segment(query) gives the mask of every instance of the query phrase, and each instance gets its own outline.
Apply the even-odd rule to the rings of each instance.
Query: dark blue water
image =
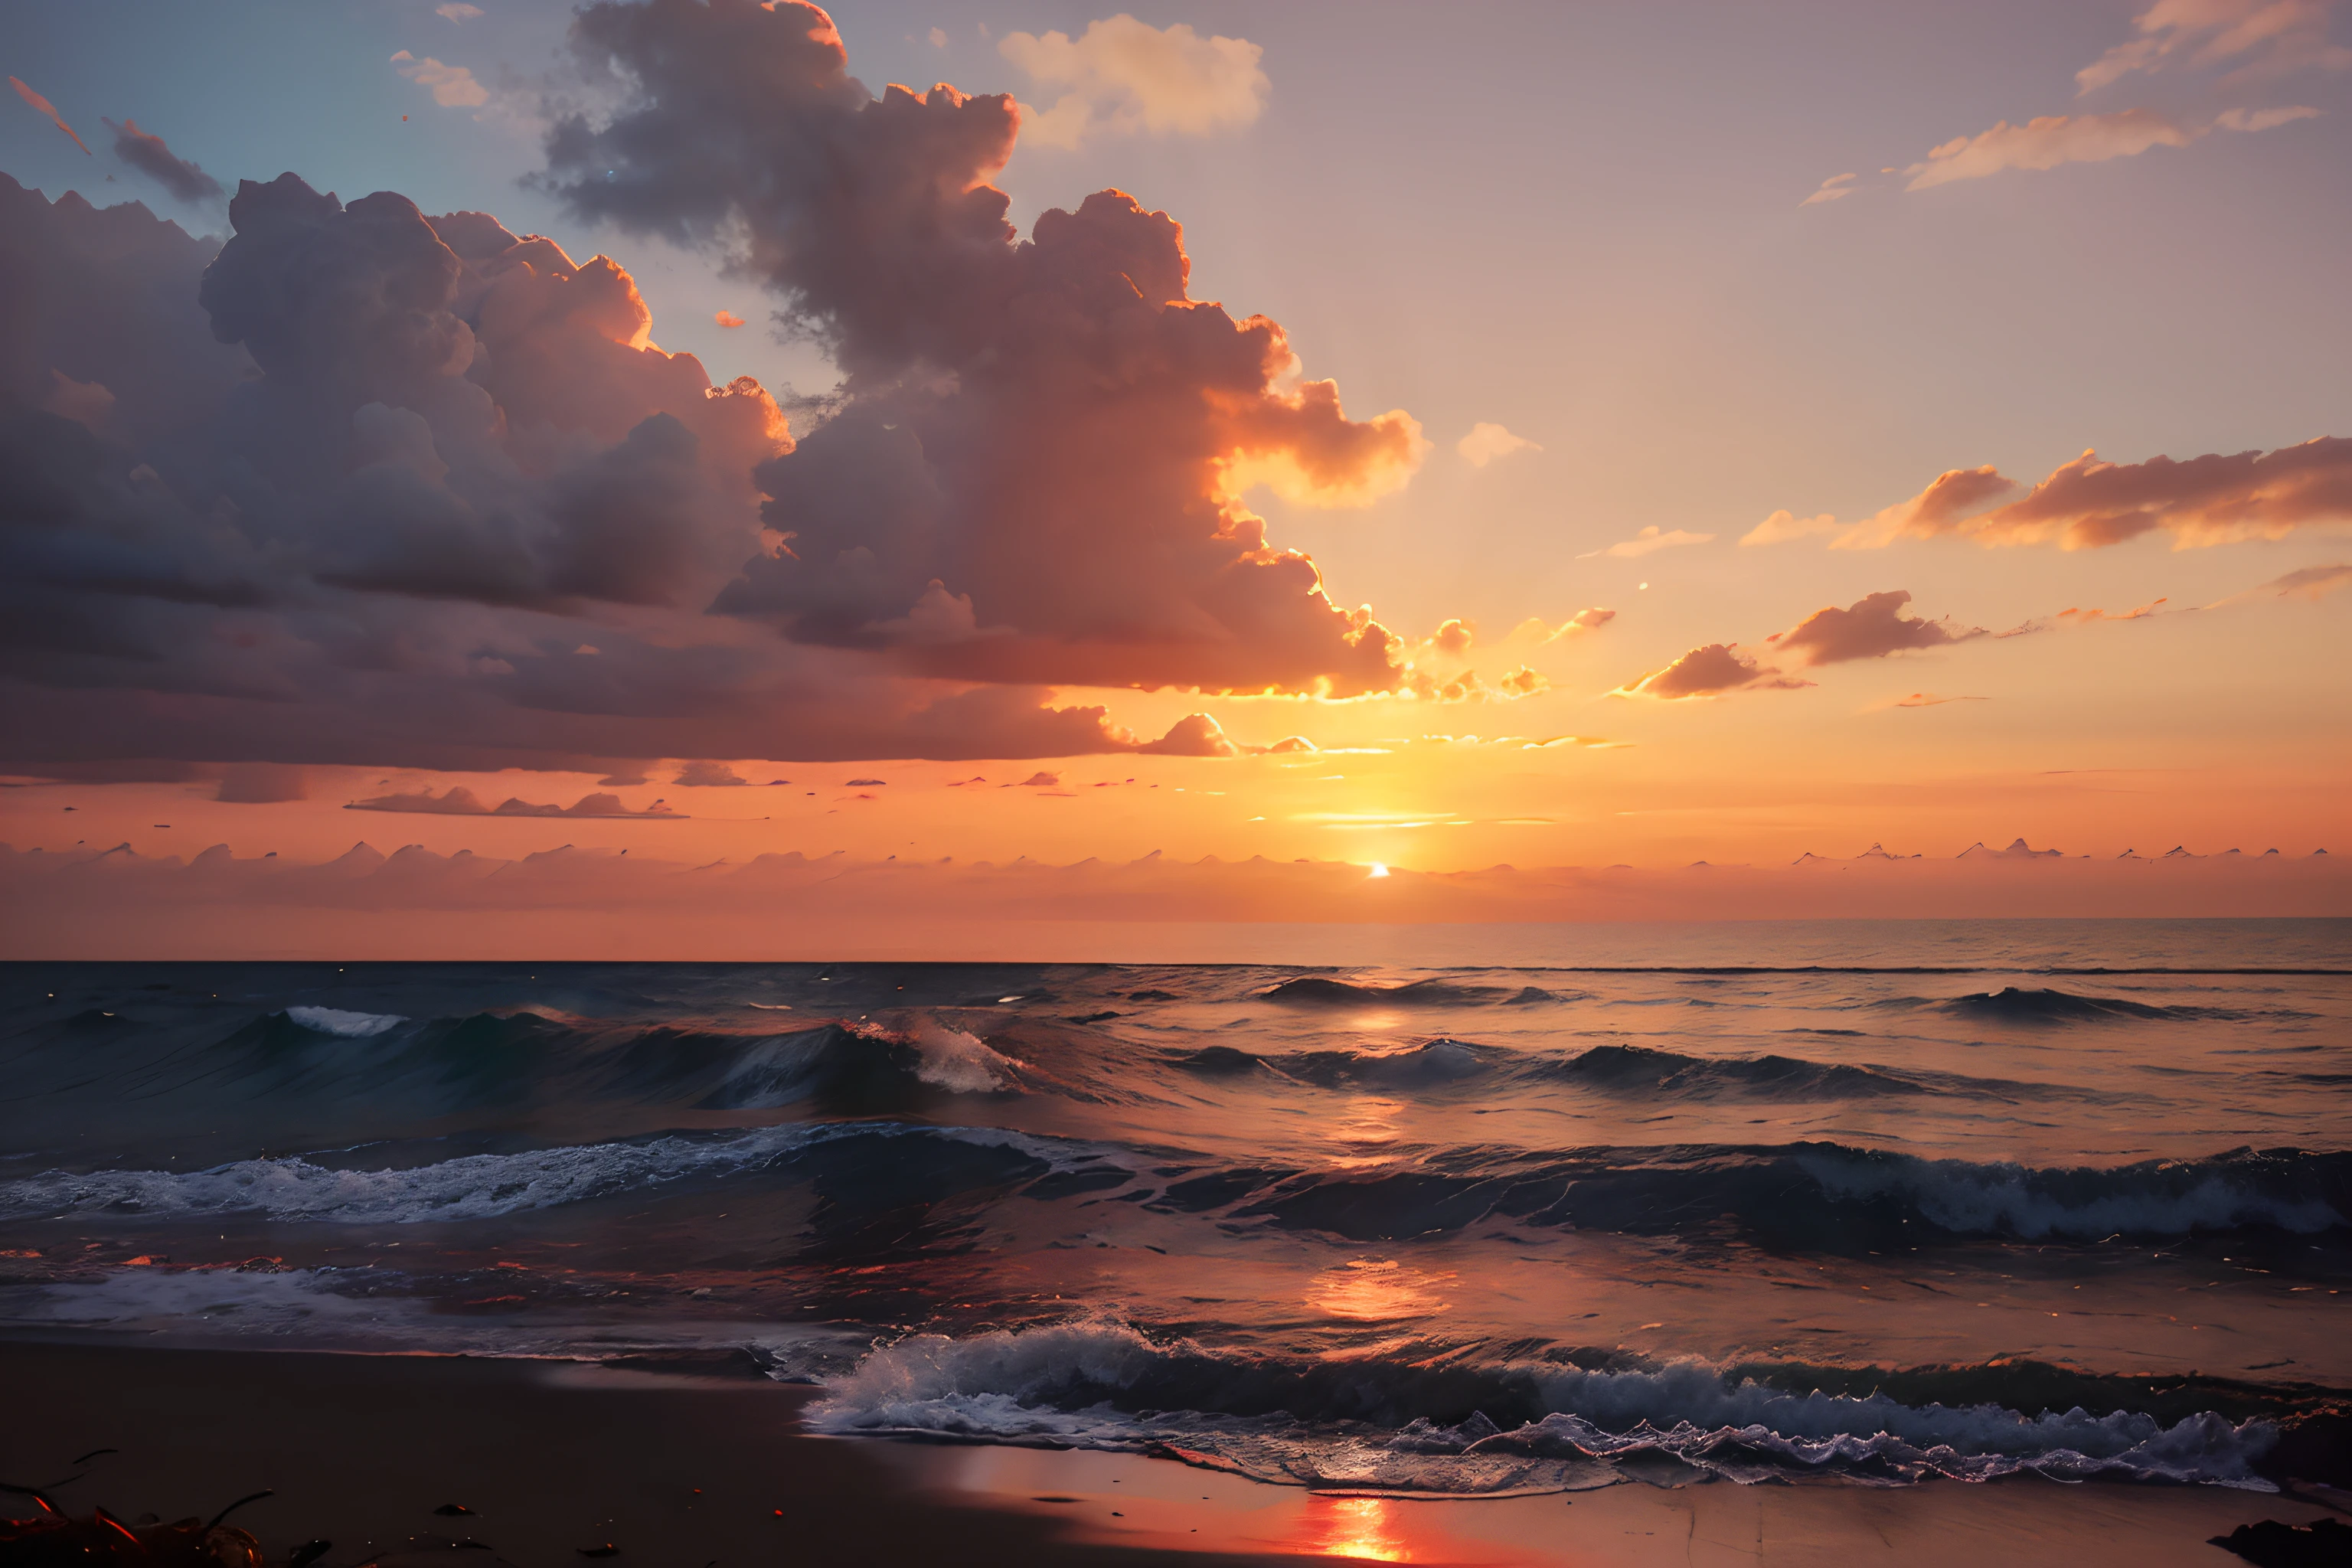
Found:
[[[744,1364],[829,1385],[817,1418],[835,1431],[1149,1450],[1282,1482],[1465,1494],[1829,1473],[1878,1484],[2013,1472],[2257,1486],[2280,1429],[2352,1388],[2342,1290],[2352,1284],[2352,924],[2252,921],[1516,931],[1489,967],[785,965],[17,965],[0,968],[0,1333],[149,1336],[172,1342],[611,1358],[734,1349]]]

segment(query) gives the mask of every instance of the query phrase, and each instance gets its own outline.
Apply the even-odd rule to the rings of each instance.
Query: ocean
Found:
[[[1141,1452],[1277,1483],[1360,1494],[1475,1496],[1820,1478],[1874,1488],[2014,1475],[2270,1489],[2284,1436],[2352,1387],[2352,921],[2011,921],[1470,928],[1344,934],[1378,963],[21,963],[0,966],[0,1336],[600,1360],[820,1383],[813,1424],[835,1434]]]

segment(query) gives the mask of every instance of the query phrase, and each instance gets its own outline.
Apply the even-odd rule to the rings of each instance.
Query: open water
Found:
[[[1461,1495],[1833,1475],[1873,1486],[2012,1474],[2258,1487],[2280,1433],[2352,1390],[2352,932],[2347,921],[2004,922],[1507,929],[1475,964],[1371,965],[19,964],[0,966],[0,1333],[361,1350],[707,1361],[826,1385],[814,1419],[833,1432],[1146,1451],[1292,1485]]]

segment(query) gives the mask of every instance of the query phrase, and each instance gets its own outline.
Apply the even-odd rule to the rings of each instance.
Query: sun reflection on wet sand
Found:
[[[1300,1548],[1318,1554],[1383,1562],[1404,1563],[1413,1561],[1411,1547],[1395,1527],[1390,1500],[1372,1497],[1314,1497],[1301,1516]]]

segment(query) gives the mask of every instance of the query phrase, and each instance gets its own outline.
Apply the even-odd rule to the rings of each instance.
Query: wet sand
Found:
[[[35,1486],[76,1474],[75,1456],[112,1447],[54,1495],[69,1510],[204,1517],[263,1486],[278,1494],[236,1514],[275,1560],[312,1537],[334,1541],[321,1568],[406,1558],[465,1568],[580,1568],[583,1550],[614,1545],[616,1565],[968,1563],[1189,1565],[1326,1559],[1470,1564],[2098,1564],[2227,1566],[2239,1561],[2206,1541],[2263,1517],[2303,1524],[2328,1511],[2319,1501],[2208,1489],[2061,1486],[2038,1480],[1881,1489],[1845,1485],[1618,1487],[1596,1493],[1482,1501],[1416,1501],[1317,1496],[1157,1460],[1101,1454],[837,1440],[803,1434],[797,1415],[815,1392],[801,1385],[560,1363],[20,1342],[0,1343],[0,1479]],[[449,1550],[470,1538],[491,1550]]]

